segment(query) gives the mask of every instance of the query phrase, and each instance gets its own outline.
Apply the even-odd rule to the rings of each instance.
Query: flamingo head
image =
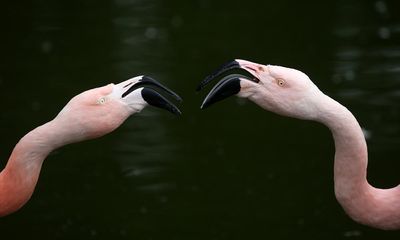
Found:
[[[72,142],[99,137],[112,131],[122,124],[129,116],[140,111],[148,105],[152,105],[161,108],[165,109],[171,113],[179,115],[181,112],[174,104],[158,92],[162,91],[179,101],[182,99],[174,92],[152,78],[145,76],[138,76],[122,82],[118,84],[109,84],[105,86],[86,91],[72,98],[57,116],[58,126],[63,126],[64,131],[68,131]]]
[[[206,78],[201,82],[197,90],[201,90],[205,85],[214,80],[218,79],[220,80],[211,90],[205,98],[201,106],[202,110],[214,103],[236,94],[240,97],[248,98],[266,110],[285,116],[293,117],[303,119],[314,119],[316,114],[315,97],[320,92],[307,75],[300,71],[295,69],[272,65],[264,65],[244,60],[235,60],[224,65]]]

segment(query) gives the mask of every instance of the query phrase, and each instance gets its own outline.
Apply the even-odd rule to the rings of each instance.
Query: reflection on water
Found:
[[[181,118],[151,107],[132,117],[116,132],[101,139],[64,148],[51,155],[45,165],[37,191],[27,207],[16,214],[0,220],[1,237],[23,239],[35,237],[54,239],[88,238],[93,239],[125,238],[130,239],[294,239],[322,238],[327,239],[399,239],[399,232],[384,233],[356,224],[345,215],[333,195],[332,172],[333,145],[330,133],[318,124],[279,117],[265,112],[247,101],[227,100],[206,111],[198,110],[202,94],[194,94],[195,85],[210,71],[223,62],[239,57],[259,62],[292,66],[307,72],[321,89],[350,108],[360,121],[368,138],[370,158],[369,179],[376,186],[389,187],[399,183],[397,171],[399,167],[397,147],[400,141],[399,107],[400,89],[400,22],[395,1],[337,1],[313,3],[294,1],[260,1],[240,2],[203,0],[197,1],[125,0],[93,1],[36,1],[22,6],[11,2],[3,3],[1,18],[6,33],[0,40],[3,57],[0,62],[0,101],[4,102],[0,118],[2,139],[1,163],[3,167],[11,148],[22,134],[54,116],[68,98],[85,89],[111,82],[118,82],[140,74],[151,76],[177,91],[184,99]]]
[[[169,49],[167,38],[166,29],[160,24],[160,20],[157,14],[159,8],[156,1],[133,1],[119,0],[115,2],[116,8],[122,10],[120,14],[113,19],[116,42],[117,42],[112,54],[118,60],[114,64],[115,71],[120,74],[119,78],[124,78],[123,74],[134,72],[137,75],[144,74],[156,77],[166,85],[170,85],[166,76],[164,60],[169,53],[163,49]],[[117,154],[117,160],[125,177],[131,178],[134,188],[144,191],[149,191],[157,193],[176,188],[173,179],[165,179],[165,174],[172,166],[173,156],[177,149],[176,145],[167,137],[168,133],[158,109],[150,108],[135,116],[133,121],[128,121],[125,127],[124,133],[120,139],[115,143],[115,150]],[[143,59],[151,59],[151,61],[146,61]]]
[[[116,154],[116,159],[120,166],[122,174],[131,181],[133,189],[156,194],[162,194],[166,191],[170,191],[176,188],[176,180],[172,178],[171,173],[175,173],[174,166],[174,155],[179,152],[177,147],[171,140],[164,126],[160,123],[159,118],[155,114],[143,115],[132,121],[124,127],[124,131],[115,143],[114,150]]]

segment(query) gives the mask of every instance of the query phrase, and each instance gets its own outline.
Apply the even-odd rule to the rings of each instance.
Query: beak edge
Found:
[[[241,89],[240,84],[240,78],[234,77],[236,78],[231,78],[218,82],[205,98],[200,108],[204,109],[210,106],[215,103],[225,99],[240,92]]]

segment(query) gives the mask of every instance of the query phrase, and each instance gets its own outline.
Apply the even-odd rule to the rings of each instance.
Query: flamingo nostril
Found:
[[[131,82],[129,83],[122,87],[125,88],[133,84],[133,82]]]

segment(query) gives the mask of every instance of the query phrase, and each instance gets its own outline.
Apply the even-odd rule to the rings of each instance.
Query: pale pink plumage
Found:
[[[15,147],[8,161],[4,170],[0,172],[0,216],[5,216],[21,208],[30,198],[35,188],[39,175],[43,161],[51,151],[57,148],[70,143],[96,138],[109,133],[118,127],[131,115],[142,110],[147,104],[143,97],[142,89],[145,82],[160,87],[164,87],[148,77],[139,76],[115,85],[111,84],[106,86],[89,90],[82,93],[72,98],[57,116],[51,121],[31,131],[22,138]],[[161,103],[168,105],[163,99],[156,95],[152,95],[154,90],[147,91],[147,98],[153,100],[156,104],[161,99]],[[140,83],[137,89],[132,88],[136,83]],[[129,94],[123,97],[122,96],[129,89]]]
[[[400,185],[390,189],[379,189],[372,186],[367,182],[367,163],[368,159],[366,142],[358,122],[349,110],[319,90],[306,74],[294,69],[270,65],[264,65],[242,60],[236,60],[231,63],[224,65],[218,74],[210,75],[215,78],[234,68],[244,69],[253,75],[252,79],[243,74],[232,74],[225,77],[210,92],[205,99],[202,106],[207,106],[236,92],[238,96],[247,98],[267,110],[286,116],[302,119],[317,121],[327,126],[332,132],[336,149],[334,167],[334,180],[335,192],[337,199],[349,216],[359,223],[382,229],[400,229]],[[210,80],[209,76],[200,85],[201,89]],[[240,83],[239,88],[235,83]]]

